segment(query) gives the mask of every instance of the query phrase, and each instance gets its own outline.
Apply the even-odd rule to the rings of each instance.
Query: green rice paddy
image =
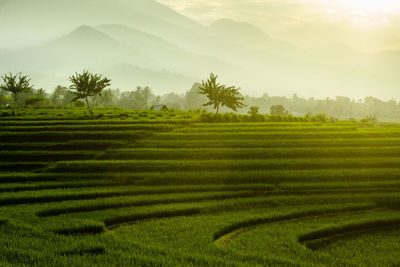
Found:
[[[19,110],[16,116],[0,120],[0,266],[396,266],[400,265],[400,125],[380,123],[375,124],[342,121],[334,123],[303,122],[217,123],[199,123],[199,114],[187,112],[139,112],[110,109],[98,109],[95,113],[103,115],[95,120],[87,116],[84,110]]]

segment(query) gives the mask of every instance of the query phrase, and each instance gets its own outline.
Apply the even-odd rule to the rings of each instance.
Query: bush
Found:
[[[228,114],[223,114],[221,117],[221,122],[227,122],[227,123],[231,122],[231,116]]]
[[[200,117],[200,122],[203,122],[208,123],[213,122],[213,116],[209,113],[203,113]]]
[[[248,114],[252,115],[250,116],[255,116],[259,114],[259,107],[255,106],[251,106],[249,111]]]
[[[290,113],[281,105],[274,105],[270,107],[270,109],[271,115],[287,115]]]
[[[325,114],[317,114],[313,117],[315,117],[315,121],[322,122],[327,122],[328,120],[327,115]]]
[[[323,123],[332,122],[332,123],[336,122],[336,119],[332,117],[330,118],[325,114],[316,114],[314,115],[310,113],[307,113],[304,118],[306,120],[304,121],[313,122],[319,122]]]
[[[48,100],[43,96],[30,96],[25,99],[25,106],[31,106],[35,107],[44,106],[48,104]]]
[[[299,122],[306,122],[333,123],[337,122],[335,118],[330,118],[325,114],[318,114],[314,115],[310,113],[307,114],[303,117],[294,116],[290,114],[286,115],[264,115],[260,114],[244,115],[240,115],[232,113],[220,114],[216,115],[211,113],[202,113],[200,117],[199,121],[205,123],[224,123],[257,122],[294,122],[292,123]]]
[[[250,116],[250,121],[253,122],[265,122],[265,117],[263,115],[259,114],[255,114]]]
[[[368,116],[362,119],[361,122],[366,123],[376,123],[378,120],[376,116],[374,115],[375,116],[369,115],[371,116]]]
[[[231,115],[231,120],[233,123],[237,123],[241,121],[240,117],[238,115],[234,114]]]
[[[78,100],[74,102],[74,106],[78,108],[80,108],[85,107],[85,103],[83,101],[79,100]]]

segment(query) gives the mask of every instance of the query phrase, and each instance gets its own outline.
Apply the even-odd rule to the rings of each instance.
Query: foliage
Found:
[[[305,117],[308,121],[315,122],[325,122],[323,123],[330,122],[334,122],[337,120],[334,118],[327,118],[329,117],[325,114],[316,114],[314,115],[310,113],[307,113]]]
[[[216,112],[216,115],[218,115],[220,107],[224,107],[225,106],[237,112],[239,108],[245,107],[245,104],[242,102],[245,98],[241,97],[239,92],[240,88],[237,88],[233,86],[229,87],[217,83],[217,76],[212,73],[207,81],[202,80],[202,87],[199,88],[200,90],[199,94],[205,95],[208,99],[210,101],[202,106],[209,106],[209,105],[213,106]]]
[[[332,123],[326,116],[312,115],[300,117],[279,115],[275,116],[261,115],[267,122],[251,122],[252,115],[220,114],[175,111],[161,112],[124,110],[115,108],[96,108],[104,117],[100,119],[88,119],[83,109],[58,107],[53,109],[20,109],[16,117],[5,117],[0,120],[0,263],[5,266],[94,266],[98,265],[127,266],[355,266],[391,266],[398,262],[400,252],[398,229],[400,223],[399,198],[400,187],[399,148],[400,132],[398,124],[343,121]],[[199,116],[222,121],[209,123],[199,122]],[[324,118],[329,122],[315,121]]]
[[[85,106],[85,103],[84,102],[80,100],[76,100],[75,102],[74,100],[74,106],[78,108],[81,108]]]
[[[361,120],[361,122],[368,123],[376,123],[378,120],[376,116],[368,115],[370,116],[367,116]]]
[[[250,116],[249,121],[254,122],[262,122],[266,121],[266,120],[265,116],[259,114],[259,107],[255,106],[251,106],[249,112],[247,113],[251,115]]]
[[[134,97],[133,102],[134,100],[133,107],[135,109],[140,110],[144,110],[148,109],[149,101],[150,99],[153,95],[151,88],[147,87],[142,88],[141,86],[137,87],[135,92],[134,93]]]
[[[250,116],[254,116],[258,114],[259,114],[259,107],[255,106],[251,106],[249,111],[248,114],[252,115]]]
[[[290,121],[295,120],[301,117],[305,114],[310,113],[306,116],[311,121],[322,121],[324,115],[327,122],[336,121],[331,117],[338,117],[341,119],[351,119],[359,121],[366,118],[370,114],[374,114],[382,120],[398,121],[399,117],[395,115],[400,113],[400,104],[394,100],[384,101],[370,97],[363,100],[357,101],[342,97],[338,97],[335,99],[317,99],[311,98],[307,99],[296,97],[291,98],[275,96],[269,96],[265,94],[261,97],[256,97],[246,96],[245,101],[250,106],[254,106],[259,107],[259,113],[263,114],[270,113],[270,106],[282,105],[293,113],[293,118],[288,115],[273,115],[272,121]],[[207,102],[207,98],[204,94],[199,94],[201,84],[196,83],[191,90],[185,94],[169,93],[161,96],[157,96],[152,92],[149,97],[142,96],[145,88],[141,87],[132,91],[128,91],[122,92],[118,89],[104,89],[101,95],[89,97],[87,98],[93,107],[118,107],[141,110],[156,104],[164,104],[171,108],[178,110],[182,109],[187,110],[204,109],[202,103]],[[49,98],[50,103],[56,108],[63,107],[67,108],[71,106],[71,102],[76,96],[67,87],[57,86],[49,96],[41,89],[18,94],[18,101],[13,104],[20,105],[24,105],[25,98],[38,95],[44,95]],[[12,103],[11,96],[5,90],[0,90],[0,106],[4,106]],[[249,121],[263,121],[263,116],[266,121],[270,121],[266,115],[249,118]],[[221,107],[218,113],[224,113],[229,112],[229,108],[225,107]],[[242,108],[237,110],[243,114],[248,111]],[[208,107],[211,112],[212,108]]]
[[[66,97],[69,91],[68,92],[68,88],[60,85],[58,85],[53,91],[51,95],[50,102],[51,100],[52,105],[57,106],[65,105],[66,104],[70,104],[65,101],[67,97]]]
[[[120,101],[119,103],[122,107],[137,110],[146,110],[151,103],[153,103],[157,102],[156,96],[153,93],[151,88],[147,87],[142,87],[138,86],[135,91],[131,91],[123,92],[120,96]]]
[[[16,104],[18,99],[18,95],[23,93],[27,93],[32,92],[33,88],[31,84],[31,79],[27,76],[26,76],[21,73],[16,74],[8,73],[10,74],[5,74],[1,77],[4,83],[0,85],[0,89],[11,93],[12,95],[14,104]]]
[[[246,122],[315,122],[334,123],[336,120],[333,118],[327,118],[326,114],[321,114],[313,115],[310,113],[305,116],[280,115],[270,115],[272,116],[267,115],[257,114],[248,116],[248,115],[235,114],[229,113],[214,115],[206,112],[202,113],[199,120],[202,122],[210,123],[211,122],[235,123]]]
[[[47,94],[46,92],[43,88],[39,88],[41,89],[34,90],[34,95],[37,96],[41,97],[46,98]]]
[[[42,95],[38,95],[36,96],[31,96],[26,98],[25,101],[25,105],[28,106],[35,106],[33,107],[43,106],[49,103],[46,97]]]
[[[271,115],[287,115],[290,113],[281,105],[273,105],[272,107],[271,105],[270,111]]]
[[[85,99],[88,108],[91,115],[93,116],[93,112],[88,101],[88,97],[91,97],[100,95],[104,89],[110,85],[111,80],[98,74],[91,74],[88,70],[84,70],[82,74],[75,73],[75,75],[71,76],[69,79],[72,84],[70,88],[75,96],[74,101],[81,99]]]
[[[12,102],[12,98],[10,96],[4,95],[0,95],[0,106],[6,106],[11,104]]]

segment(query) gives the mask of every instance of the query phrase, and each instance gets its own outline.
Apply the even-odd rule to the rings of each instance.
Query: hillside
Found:
[[[175,33],[184,32],[201,25],[162,5],[155,1],[151,0],[88,0],[84,1],[76,0],[14,0],[12,1],[4,1],[0,11],[0,30],[2,41],[0,47],[18,42],[24,46],[29,45],[31,42],[40,43],[44,40],[50,40],[55,38],[62,32],[67,32],[82,25],[119,24],[133,26],[138,29],[151,33],[170,36]],[[19,36],[18,41],[14,36]],[[92,12],[95,7],[96,12]]]
[[[400,68],[399,51],[385,51],[367,54],[339,44],[329,44],[308,50],[302,49],[288,43],[275,39],[249,23],[223,19],[208,26],[202,25],[152,0],[77,1],[49,0],[17,0],[4,2],[0,10],[0,48],[13,47],[12,51],[0,53],[0,72],[23,71],[30,74],[37,73],[42,77],[63,77],[58,83],[64,83],[67,74],[85,68],[100,71],[106,71],[118,65],[134,66],[156,72],[165,71],[192,78],[192,84],[205,78],[210,72],[218,73],[224,83],[233,84],[242,87],[245,93],[250,92],[289,95],[299,91],[305,96],[323,97],[341,95],[358,98],[373,95],[382,98],[397,96],[400,79],[392,70]],[[36,85],[48,88],[50,81],[36,80]],[[162,83],[149,79],[146,84]],[[167,93],[168,86],[158,93]],[[119,83],[120,86],[132,87],[131,85]],[[28,47],[28,48],[16,50],[17,47]],[[20,16],[10,16],[17,12]],[[95,6],[96,12],[91,12]]]
[[[224,39],[232,43],[236,44],[240,44],[248,49],[257,49],[261,53],[273,53],[282,54],[295,56],[305,52],[303,50],[295,46],[279,40],[269,37],[267,34],[257,27],[249,23],[243,22],[239,22],[229,19],[220,19],[209,25],[210,34],[213,34],[215,37]]]
[[[97,108],[93,111],[102,118],[90,119],[87,109],[71,109],[32,109],[18,110],[19,115],[0,120],[0,238],[0,266],[11,266],[263,266],[397,266],[399,262],[400,188],[400,128],[398,124],[363,123],[347,121],[333,123],[311,122],[305,117],[298,117],[296,121],[274,122],[270,116],[263,116],[268,122],[203,123],[198,112],[129,110],[110,108]],[[222,118],[231,117],[225,113]]]
[[[190,76],[199,77],[208,74],[210,66],[212,66],[215,72],[228,70],[238,72],[237,68],[232,64],[222,61],[216,57],[203,55],[191,52],[162,38],[126,26],[118,25],[100,25],[95,28],[117,40],[121,43],[127,46],[133,51],[145,55],[157,64],[156,69],[164,69]],[[135,64],[142,67],[141,64]]]

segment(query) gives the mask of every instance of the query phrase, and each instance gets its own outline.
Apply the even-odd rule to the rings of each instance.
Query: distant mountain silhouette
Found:
[[[22,50],[10,52],[8,55],[8,61],[13,61],[14,66],[22,70],[33,68],[36,70],[50,71],[48,70],[57,71],[57,74],[61,74],[66,71],[77,70],[85,68],[95,68],[100,69],[110,65],[114,65],[115,63],[128,62],[149,67],[157,67],[157,64],[144,54],[139,51],[134,51],[107,35],[89,26],[82,26],[77,29],[55,40],[34,48],[29,48]]]
[[[70,33],[63,36],[55,40],[50,44],[55,45],[68,45],[70,44],[75,45],[77,41],[81,44],[89,44],[91,45],[96,42],[101,45],[117,45],[114,39],[107,35],[87,25],[83,25],[76,29]]]
[[[204,74],[207,74],[211,65],[215,71],[230,69],[232,71],[237,71],[234,66],[215,57],[200,54],[191,52],[157,36],[140,31],[126,26],[118,25],[102,25],[95,28],[103,32],[127,46],[134,51],[140,51],[140,53],[145,55],[153,61],[158,63],[156,69],[165,69],[191,76],[198,77]]]
[[[243,40],[247,40],[249,42],[268,42],[272,40],[261,30],[255,26],[249,23],[243,22],[237,22],[233,20],[229,19],[221,19],[216,21],[209,26],[211,30],[223,36],[235,39],[239,38]]]
[[[297,92],[318,97],[335,94],[363,96],[372,95],[377,91],[383,97],[398,95],[399,76],[393,71],[400,68],[399,51],[384,51],[367,54],[341,44],[329,44],[306,50],[276,39],[249,23],[223,19],[206,26],[192,20],[153,0],[69,0],[19,0],[4,2],[0,19],[0,72],[25,71],[43,79],[35,81],[38,86],[50,89],[55,86],[54,82],[66,83],[68,74],[87,68],[96,71],[109,72],[125,81],[117,84],[122,89],[132,88],[132,83],[137,82],[141,85],[157,84],[161,94],[187,83],[199,81],[212,72],[219,73],[222,82],[240,86],[246,91],[284,95]],[[31,48],[8,51],[3,47],[18,41]],[[138,79],[129,78],[129,75],[137,75]],[[174,79],[177,85],[173,86]]]
[[[190,86],[201,78],[200,73],[207,75],[206,69],[211,65],[215,67],[225,67],[230,65],[215,58],[194,54],[184,50],[160,38],[125,26],[115,25],[102,25],[95,28],[88,26],[82,26],[71,32],[41,46],[3,54],[3,61],[4,70],[12,63],[14,72],[23,69],[30,69],[34,76],[45,80],[40,82],[41,86],[55,87],[49,83],[55,81],[54,76],[62,78],[61,82],[66,82],[68,75],[85,68],[106,73],[114,80],[113,84],[123,89],[134,88],[138,85],[152,86],[160,91],[179,90]],[[180,69],[182,73],[189,73],[187,77],[175,71]],[[200,76],[194,78],[190,74]]]
[[[116,87],[122,88],[125,90],[134,90],[138,86],[150,86],[154,90],[159,92],[166,91],[173,91],[178,93],[182,93],[187,91],[193,83],[196,79],[192,77],[188,77],[180,74],[170,72],[165,70],[157,71],[146,69],[140,67],[127,64],[119,64],[105,71],[106,74],[113,78],[113,86]]]
[[[87,0],[83,1],[79,0],[18,0],[14,1],[5,1],[0,18],[0,30],[1,38],[0,47],[12,41],[16,37],[25,44],[31,40],[37,43],[56,38],[60,33],[67,32],[82,25],[121,24],[161,36],[166,36],[171,37],[185,33],[190,33],[193,29],[202,28],[200,24],[183,16],[167,7],[152,0]]]

